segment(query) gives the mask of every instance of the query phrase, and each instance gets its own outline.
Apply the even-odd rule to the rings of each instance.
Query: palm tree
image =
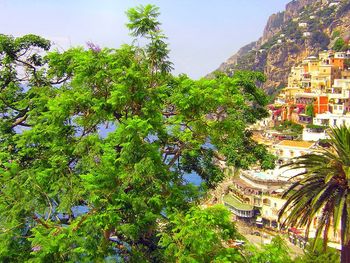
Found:
[[[314,153],[295,158],[292,163],[285,165],[292,169],[299,169],[299,173],[291,179],[293,183],[285,193],[283,197],[287,198],[287,201],[279,213],[279,220],[284,216],[283,225],[299,227],[306,227],[306,233],[308,234],[310,225],[316,215],[320,215],[318,223],[314,245],[323,234],[323,239],[324,249],[326,248],[328,239],[328,233],[331,226],[336,232],[340,227],[341,233],[341,262],[350,262],[350,128],[341,125],[341,127],[331,128],[329,133],[331,140],[331,145],[329,149],[321,148]]]

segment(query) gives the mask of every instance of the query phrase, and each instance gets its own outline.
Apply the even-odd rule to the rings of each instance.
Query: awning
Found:
[[[241,202],[239,199],[232,195],[226,195],[225,197],[224,195],[223,201],[234,208],[241,211],[246,211],[250,212],[254,210],[254,207],[251,205]]]

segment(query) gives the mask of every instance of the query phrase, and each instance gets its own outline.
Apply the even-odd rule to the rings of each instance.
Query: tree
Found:
[[[202,208],[193,208],[185,214],[181,212],[172,217],[170,221],[169,229],[161,234],[160,244],[165,247],[165,254],[168,262],[244,262],[244,258],[236,248],[230,248],[226,246],[230,239],[240,237],[236,230],[230,217],[230,212],[222,206],[215,206],[204,209]]]
[[[130,9],[127,13],[130,21],[128,27],[135,38],[143,38],[144,46],[124,45],[117,49],[98,48],[90,43],[88,50],[80,47],[70,49],[64,52],[46,52],[50,47],[49,41],[33,35],[16,38],[0,35],[0,175],[0,260],[6,262],[40,261],[45,262],[86,262],[107,260],[111,257],[122,260],[158,262],[164,260],[164,247],[159,244],[160,221],[164,220],[164,225],[173,225],[167,218],[175,218],[178,213],[186,214],[198,201],[203,194],[203,190],[185,182],[185,164],[189,158],[204,160],[201,167],[197,167],[209,187],[220,181],[220,171],[208,163],[226,155],[228,164],[243,168],[253,162],[257,162],[267,167],[272,165],[272,158],[262,146],[253,141],[246,127],[267,114],[264,107],[267,102],[266,95],[255,85],[264,80],[263,74],[250,72],[237,72],[231,78],[220,73],[213,79],[192,80],[185,75],[177,77],[170,75],[172,65],[168,58],[169,50],[157,19],[158,8],[149,5]],[[189,216],[197,217],[195,213],[189,212]]]
[[[316,245],[314,250],[313,246],[309,244],[307,245],[305,251],[304,249],[305,254],[295,259],[294,263],[317,263],[321,262],[338,263],[340,262],[340,254],[338,250],[334,248],[330,248],[330,247],[325,251],[323,251],[323,248],[321,240],[319,240]]]
[[[345,40],[342,38],[338,38],[335,42],[333,46],[333,49],[336,51],[342,51],[346,50],[347,46]]]
[[[270,244],[263,245],[262,249],[258,249],[254,247],[250,248],[248,251],[250,250],[250,255],[247,256],[248,260],[248,262],[253,263],[273,262],[274,263],[287,263],[292,262],[292,261],[289,255],[289,250],[287,245],[283,239],[279,236],[277,236],[272,239]]]
[[[321,49],[328,49],[328,46],[330,42],[330,40],[327,34],[322,31],[316,29],[314,30],[310,28],[309,31],[313,32],[311,36],[310,43],[313,47],[318,47]]]
[[[307,232],[315,217],[319,217],[314,246],[315,249],[317,241],[321,236],[323,231],[324,250],[326,249],[328,238],[328,233],[331,226],[336,232],[340,227],[341,233],[341,262],[349,262],[350,258],[350,234],[349,211],[350,207],[349,190],[350,140],[350,129],[344,126],[331,129],[330,133],[331,141],[331,146],[329,149],[321,148],[317,153],[309,154],[296,158],[293,162],[288,165],[291,169],[298,169],[302,168],[305,169],[293,178],[294,183],[283,196],[289,198],[279,213],[280,219],[284,214],[286,217],[284,224],[298,227],[306,226]]]
[[[311,102],[311,104],[309,104],[306,106],[305,113],[306,115],[312,118],[315,116],[314,110],[314,106]]]

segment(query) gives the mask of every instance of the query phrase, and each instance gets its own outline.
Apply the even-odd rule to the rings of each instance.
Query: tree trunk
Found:
[[[350,241],[348,241],[346,245],[342,245],[341,250],[341,263],[350,263]]]

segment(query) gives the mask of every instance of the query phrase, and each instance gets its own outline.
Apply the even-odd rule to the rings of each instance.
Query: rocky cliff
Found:
[[[264,72],[267,77],[267,81],[263,88],[271,95],[286,84],[289,71],[292,66],[302,61],[303,58],[312,55],[316,55],[321,50],[333,48],[338,40],[350,41],[350,0],[294,0],[286,5],[285,11],[270,16],[265,27],[262,37],[258,40],[247,45],[242,48],[219,67],[218,71],[231,72],[238,70],[259,70]]]

